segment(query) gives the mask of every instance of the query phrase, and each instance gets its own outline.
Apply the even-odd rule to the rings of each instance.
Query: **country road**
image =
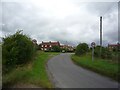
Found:
[[[70,54],[68,53],[63,53],[59,55],[54,57],[50,60],[48,61],[47,66],[48,70],[51,74],[50,77],[55,86],[55,87],[60,88],[118,88],[118,83],[109,78],[105,77],[93,72],[78,66],[74,64],[70,58]]]

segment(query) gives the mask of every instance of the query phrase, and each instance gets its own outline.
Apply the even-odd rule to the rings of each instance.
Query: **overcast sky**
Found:
[[[0,29],[0,35],[3,36],[15,33],[17,29],[22,29],[24,33],[28,35],[32,38],[37,40],[39,44],[42,41],[59,41],[64,44],[76,45],[81,42],[85,42],[89,44],[94,41],[97,44],[99,44],[99,24],[100,24],[99,20],[100,16],[103,16],[103,44],[106,45],[109,43],[114,43],[118,42],[118,5],[117,0],[115,1],[117,2],[80,2],[80,0],[31,0],[28,2],[18,2],[15,0],[12,1],[14,2],[7,2],[3,1],[2,4],[2,20],[0,24],[2,27],[2,32]]]

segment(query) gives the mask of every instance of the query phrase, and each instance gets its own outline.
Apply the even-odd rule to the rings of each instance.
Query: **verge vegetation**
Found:
[[[32,84],[40,87],[51,88],[52,86],[52,85],[47,75],[46,68],[46,64],[47,60],[53,56],[57,55],[59,53],[51,52],[45,52],[37,51],[38,47],[38,45],[33,43],[32,39],[28,36],[23,34],[21,31],[17,31],[15,34],[7,36],[4,39],[3,37],[2,48],[2,87],[11,87],[17,84],[26,84],[24,85]]]
[[[19,84],[21,83],[26,85],[27,83],[27,85],[31,84],[35,85],[39,87],[48,88],[52,88],[53,86],[48,77],[48,75],[46,71],[46,63],[48,60],[49,59],[54,56],[59,54],[60,53],[51,52],[53,53],[49,52],[45,52],[37,51],[37,52],[33,60],[32,60],[28,63],[20,67],[15,68],[10,72],[4,75],[3,78],[3,85],[4,87],[8,87],[13,86],[18,83]]]
[[[15,34],[7,36],[4,38],[3,37],[2,52],[2,64],[3,74],[10,72],[13,68],[15,68],[19,65],[25,64],[31,60],[34,55],[36,51],[36,48],[32,41],[28,36],[23,34],[21,31],[17,31]]]
[[[119,63],[116,63],[110,62],[107,60],[98,58],[94,58],[94,61],[92,61],[92,59],[91,54],[86,54],[88,55],[80,55],[82,56],[72,55],[71,57],[72,59],[76,64],[88,69],[92,70],[103,75],[113,78],[115,80],[119,80],[118,77],[120,77],[120,72],[118,71],[120,68],[119,67]]]
[[[94,61],[92,61],[92,56],[90,52],[92,52],[91,48],[89,49],[87,44],[85,43],[80,43],[77,47],[74,55],[71,56],[72,59],[76,64],[88,69],[92,70],[103,75],[105,75],[114,79],[115,80],[120,81],[119,76],[120,78],[120,74],[119,69],[120,71],[119,63],[120,65],[119,61],[119,57],[118,56],[120,55],[119,48],[115,48],[115,50],[111,51],[110,52],[109,48],[105,47],[101,47],[102,49],[101,57],[100,54],[100,46],[98,46],[94,47],[95,51],[94,52]]]

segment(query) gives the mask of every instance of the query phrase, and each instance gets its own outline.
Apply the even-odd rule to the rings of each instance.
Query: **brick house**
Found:
[[[108,44],[108,48],[110,51],[114,51],[112,50],[116,49],[120,51],[120,44],[118,43],[116,44]]]
[[[72,46],[68,45],[61,45],[60,48],[63,49],[67,50],[68,51],[74,51],[76,49]]]
[[[52,41],[46,42],[41,41],[43,42],[39,45],[41,50],[46,51],[52,50],[53,45],[54,46],[56,46],[60,47],[60,45],[59,41],[55,42],[50,42]]]

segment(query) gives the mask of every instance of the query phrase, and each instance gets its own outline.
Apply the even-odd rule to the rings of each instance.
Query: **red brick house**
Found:
[[[60,47],[60,45],[59,41],[55,42],[50,42],[52,41],[46,42],[41,41],[43,42],[39,45],[41,50],[45,51],[52,50],[53,45],[54,46],[56,46]]]

